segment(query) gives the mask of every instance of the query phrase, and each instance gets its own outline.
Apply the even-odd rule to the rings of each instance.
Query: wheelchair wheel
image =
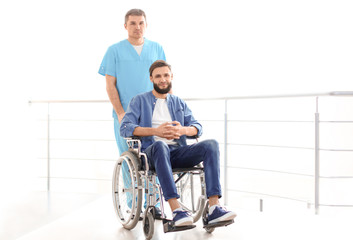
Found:
[[[154,218],[152,213],[151,212],[147,212],[142,222],[143,226],[143,229],[146,240],[148,240],[152,238],[154,233]]]
[[[205,228],[205,229],[207,233],[211,233],[216,229],[214,228]]]
[[[204,175],[203,173],[197,174],[189,173],[186,175],[178,182],[177,187],[180,197],[179,202],[182,207],[192,213],[192,215],[194,222],[197,222],[200,218],[202,214],[205,205],[206,199],[206,195]]]
[[[118,217],[124,228],[129,229],[133,229],[136,225],[139,220],[141,211],[142,199],[142,190],[141,179],[140,175],[138,171],[139,167],[139,160],[135,153],[131,151],[125,151],[119,158],[116,163],[113,174],[113,190],[113,202],[116,213]]]

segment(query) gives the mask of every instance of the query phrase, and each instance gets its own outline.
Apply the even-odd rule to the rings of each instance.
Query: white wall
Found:
[[[146,37],[161,43],[165,50],[168,61],[172,64],[175,76],[174,89],[177,94],[184,97],[203,96],[225,96],[282,93],[321,92],[339,90],[352,90],[353,40],[353,3],[349,1],[316,1],[312,0],[294,1],[166,1],[127,1],[107,0],[97,1],[71,0],[53,1],[36,0],[30,1],[18,0],[16,1],[1,1],[0,6],[1,38],[0,51],[0,59],[1,149],[1,176],[5,178],[14,178],[19,173],[26,175],[30,166],[28,157],[32,151],[31,143],[32,139],[28,132],[32,125],[28,121],[28,109],[27,100],[33,99],[106,99],[104,80],[97,72],[101,60],[108,46],[126,37],[126,32],[123,27],[125,12],[132,8],[143,8],[147,14],[148,28]]]
[[[3,1],[1,8],[2,35],[1,54],[1,75],[5,83],[15,86],[21,85],[27,90],[20,93],[28,98],[42,99],[55,98],[106,98],[103,80],[97,73],[100,62],[108,46],[126,37],[126,32],[123,27],[124,16],[127,10],[134,7],[146,10],[148,23],[147,37],[161,43],[164,47],[168,60],[173,66],[176,77],[175,86],[182,96],[205,95],[238,95],[346,90],[352,89],[352,76],[353,34],[351,30],[353,26],[353,4],[349,1],[273,1],[160,1],[85,1],[81,0],[45,1],[40,0],[28,1]]]

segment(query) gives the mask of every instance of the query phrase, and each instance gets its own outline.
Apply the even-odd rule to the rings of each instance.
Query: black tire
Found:
[[[214,228],[205,228],[205,229],[207,233],[211,233],[216,229]]]
[[[154,233],[154,218],[152,213],[151,212],[147,212],[144,218],[142,224],[143,222],[143,229],[146,240],[148,240],[152,238]]]

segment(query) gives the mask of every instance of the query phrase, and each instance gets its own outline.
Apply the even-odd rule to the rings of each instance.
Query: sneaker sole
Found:
[[[223,221],[228,221],[234,219],[236,216],[236,214],[231,212],[228,213],[218,218],[212,220],[207,223],[210,224],[211,224]]]
[[[175,226],[180,227],[178,226],[183,226],[192,225],[193,223],[193,219],[191,218],[192,219],[188,218],[187,218],[185,219],[181,219],[175,222]]]

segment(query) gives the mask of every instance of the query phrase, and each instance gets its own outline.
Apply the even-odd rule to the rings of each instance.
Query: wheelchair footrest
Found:
[[[166,219],[163,219],[163,225],[164,233],[170,232],[174,232],[187,230],[192,229],[196,227],[196,225],[179,226],[175,226],[174,223],[174,221]]]
[[[203,228],[213,228],[227,226],[233,223],[234,223],[234,219],[226,221],[222,221],[215,223],[204,225]]]

